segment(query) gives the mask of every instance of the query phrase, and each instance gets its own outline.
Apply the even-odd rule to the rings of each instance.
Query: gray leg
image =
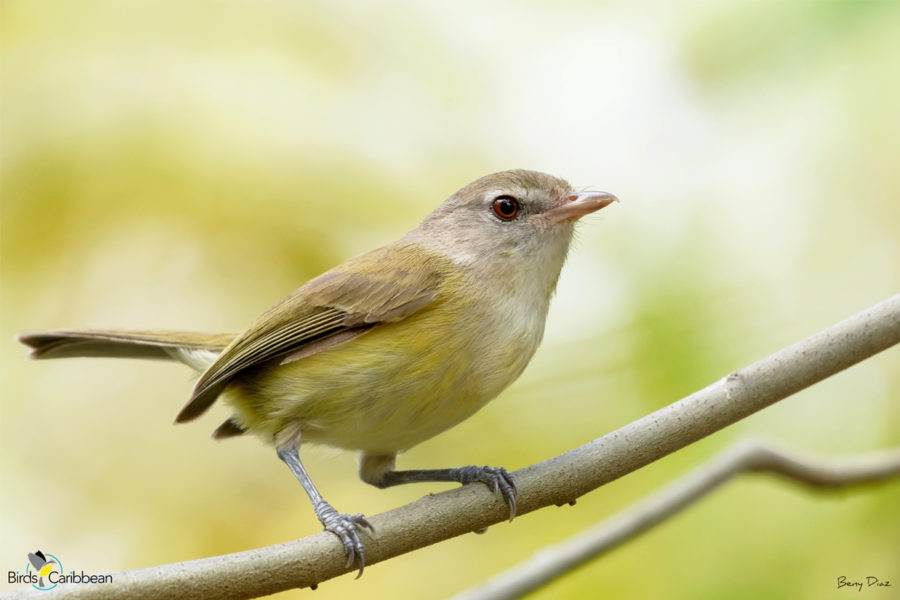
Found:
[[[503,498],[509,507],[510,521],[515,517],[517,488],[512,476],[503,467],[475,466],[467,466],[455,468],[394,471],[395,455],[376,455],[362,454],[360,467],[360,476],[362,480],[380,488],[384,488],[408,483],[423,482],[458,482],[462,484],[481,482],[487,485],[497,495]]]
[[[369,529],[374,533],[374,528],[362,514],[342,514],[325,501],[311,480],[300,460],[298,451],[299,447],[300,435],[296,434],[284,444],[275,446],[279,457],[288,467],[300,482],[309,497],[318,518],[323,525],[324,529],[333,533],[339,537],[344,547],[348,566],[358,562],[359,566],[359,572],[357,578],[362,575],[365,564],[364,547],[359,537],[358,529],[365,527]]]

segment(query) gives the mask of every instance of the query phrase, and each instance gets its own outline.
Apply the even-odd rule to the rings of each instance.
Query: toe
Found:
[[[360,514],[357,514],[352,516],[353,523],[356,525],[367,529],[373,534],[375,533],[375,529],[373,525],[366,519],[364,515]]]
[[[496,495],[501,497],[507,504],[509,508],[510,522],[515,517],[517,509],[517,504],[516,499],[518,491],[514,480],[505,468],[497,468],[486,466],[480,469],[474,478],[486,484],[492,491]]]
[[[360,565],[357,578],[362,575],[365,564],[365,550],[359,535],[358,528],[367,528],[374,533],[374,528],[362,514],[349,515],[339,513],[329,505],[323,505],[317,511],[325,530],[332,532],[341,540],[347,560],[347,568],[356,564]]]

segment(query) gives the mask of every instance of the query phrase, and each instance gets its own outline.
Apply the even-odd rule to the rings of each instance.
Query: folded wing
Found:
[[[429,306],[439,298],[443,284],[454,271],[448,259],[435,255],[418,245],[397,243],[368,253],[346,262],[307,283],[264,314],[226,348],[198,380],[191,398],[178,415],[175,422],[191,421],[208,409],[233,378],[243,371],[273,361],[272,368],[279,368],[275,361],[283,363],[299,360],[339,344],[347,343],[380,323],[399,321]]]

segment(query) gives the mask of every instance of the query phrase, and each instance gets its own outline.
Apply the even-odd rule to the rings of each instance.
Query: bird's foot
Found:
[[[477,481],[486,484],[492,491],[506,502],[509,508],[509,520],[512,521],[516,514],[517,506],[516,500],[518,491],[514,480],[505,468],[485,466],[480,467],[474,466],[466,466],[458,468],[459,480],[463,485]]]
[[[333,533],[338,536],[344,547],[348,567],[358,563],[359,567],[358,578],[362,575],[365,564],[365,556],[364,547],[359,537],[359,530],[366,527],[374,534],[374,528],[368,520],[361,514],[342,514],[324,500],[315,505],[315,512],[325,530]]]

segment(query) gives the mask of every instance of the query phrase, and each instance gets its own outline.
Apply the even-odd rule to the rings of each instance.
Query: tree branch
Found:
[[[900,449],[840,459],[833,464],[796,455],[760,442],[746,441],[734,445],[712,460],[636,505],[557,545],[542,549],[533,557],[479,585],[454,596],[453,600],[509,600],[520,598],[589,561],[612,550],[678,513],[743,472],[772,472],[814,488],[833,489],[876,482],[900,476]]]
[[[896,295],[854,316],[744,368],[683,399],[572,451],[513,473],[519,488],[518,511],[521,516],[544,506],[564,504],[721,429],[796,392],[900,342],[900,295]],[[92,599],[117,597],[142,598],[208,598],[235,599],[256,597],[292,588],[312,586],[349,571],[338,538],[323,532],[294,541],[249,551],[117,573],[110,584],[58,586],[55,596]],[[470,485],[424,498],[371,518],[378,535],[364,535],[369,565],[440,541],[500,523],[508,518],[507,506],[483,485]],[[37,590],[16,596],[42,598]]]

